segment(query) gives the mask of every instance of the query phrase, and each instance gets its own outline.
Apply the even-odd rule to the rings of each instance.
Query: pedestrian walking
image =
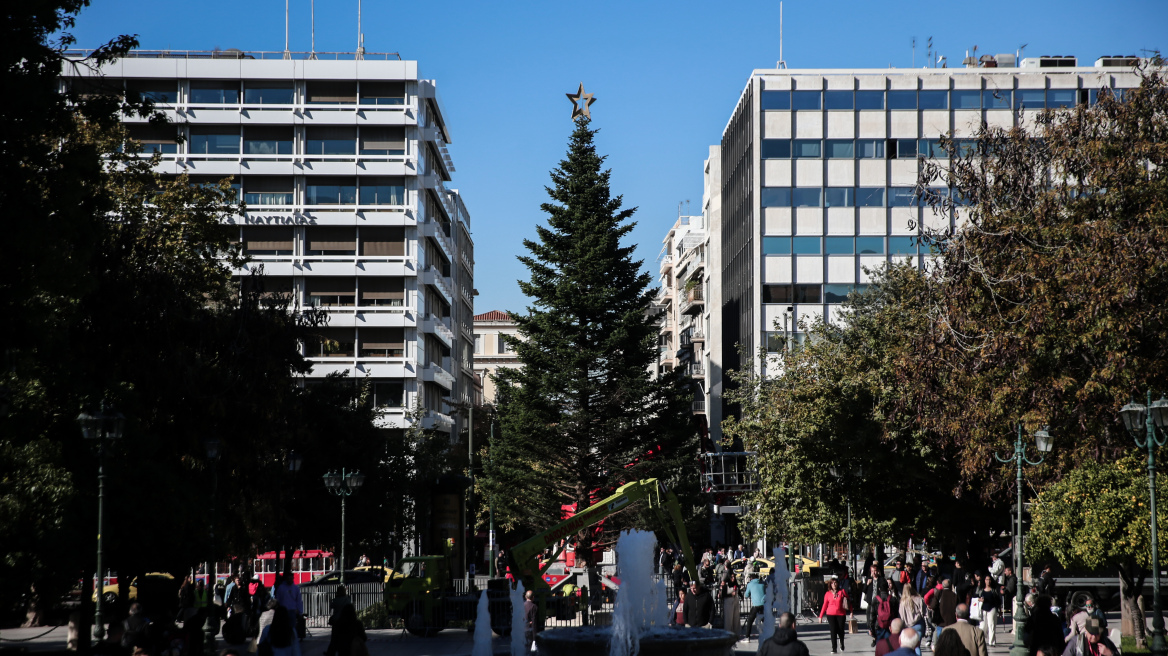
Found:
[[[282,575],[278,579],[275,589],[275,599],[288,615],[291,624],[296,631],[298,644],[305,636],[306,631],[302,631],[301,626],[303,622],[303,603],[300,588],[295,582],[289,564]],[[297,647],[295,656],[299,656],[299,647]]]
[[[347,604],[340,611],[333,624],[329,649],[337,656],[367,656],[368,651],[365,645],[367,637],[363,626],[357,617],[353,604]]]
[[[963,603],[955,607],[956,622],[946,630],[951,630],[959,636],[963,645],[972,656],[988,656],[988,652],[985,634],[982,629],[970,623],[970,607]]]
[[[1008,565],[1003,568],[1001,592],[1003,598],[1002,613],[1008,612],[1014,625],[1012,631],[1017,629],[1017,625],[1014,617],[1015,605],[1015,598],[1018,582],[1017,578],[1012,567]]]
[[[257,642],[257,654],[269,653],[265,647],[270,648],[271,656],[299,656],[299,641],[295,639],[294,626],[288,618],[287,610],[281,606],[275,599],[271,599],[266,606],[265,612],[260,616],[259,635]]]
[[[754,572],[748,573],[748,583],[746,587],[746,601],[751,606],[747,618],[745,632],[742,639],[749,640],[752,631],[755,618],[762,614],[765,601],[765,588]]]
[[[1080,632],[1069,639],[1063,652],[1063,656],[1119,656],[1119,648],[1105,636],[1107,626],[1099,618],[1091,617],[1086,619],[1083,628]]]
[[[1070,621],[1070,633],[1068,637],[1068,643],[1070,639],[1083,634],[1088,620],[1093,618],[1098,620],[1106,633],[1107,623],[1105,616],[1097,607],[1093,598],[1088,598],[1085,603],[1083,608],[1073,615]]]
[[[952,588],[952,582],[949,578],[941,581],[941,590],[933,595],[931,610],[935,611],[934,619],[936,624],[936,629],[934,635],[934,645],[938,645],[939,638],[944,633],[944,629],[956,623],[956,607],[959,603],[957,595]]]
[[[794,614],[785,611],[779,617],[775,631],[771,638],[760,645],[757,656],[809,656],[809,651],[806,645],[797,639]]]
[[[924,605],[925,633],[921,635],[921,642],[924,644],[931,644],[939,619],[939,614],[935,611],[935,606],[931,603],[934,596],[940,593],[941,587],[935,576],[931,575],[926,580],[923,588],[924,594],[922,598]]]
[[[884,656],[900,648],[900,633],[904,627],[903,621],[897,617],[891,621],[888,635],[878,641],[874,652],[874,656]]]
[[[534,591],[528,589],[524,596],[524,616],[525,638],[525,651],[531,651],[531,647],[534,641],[538,611],[537,605],[534,601]]]
[[[1026,637],[1025,644],[1031,656],[1036,656],[1039,650],[1048,647],[1060,647],[1066,642],[1062,630],[1062,621],[1051,610],[1052,602],[1051,597],[1044,594],[1036,595],[1033,607],[1029,610],[1030,616],[1026,623]]]
[[[980,594],[981,606],[981,625],[985,633],[986,642],[991,647],[996,646],[996,632],[1000,609],[1002,601],[1000,595],[996,590],[996,584],[992,576],[986,576],[984,583],[984,587]]]
[[[828,624],[833,654],[837,652],[837,637],[838,639],[838,648],[844,651],[845,619],[850,609],[849,593],[841,588],[840,579],[833,577],[829,582],[827,591],[825,593],[819,617],[821,623],[826,619]]]
[[[933,651],[933,656],[972,656],[963,643],[960,636],[954,631],[939,631],[936,635],[936,641]]]
[[[195,615],[195,605],[193,585],[190,576],[186,576],[183,580],[178,591],[178,602],[179,608],[178,617],[178,621],[185,622]]]
[[[865,583],[864,592],[864,600],[867,604],[866,619],[869,635],[873,638],[870,647],[874,647],[877,639],[876,630],[879,593],[884,590],[886,580],[877,564],[873,561],[868,567],[868,577]]]
[[[149,618],[143,614],[141,606],[137,601],[130,605],[128,618],[123,621],[123,633],[121,641],[122,648],[133,649],[137,647],[144,647],[148,645],[148,628],[151,622]]]
[[[684,588],[678,586],[677,591],[677,599],[673,606],[672,613],[670,621],[671,625],[677,628],[685,628],[685,604],[686,592]]]
[[[902,585],[902,593],[899,606],[899,616],[905,627],[912,627],[920,635],[924,635],[925,619],[925,606],[923,598],[919,595],[914,583],[909,582]]]
[[[911,627],[906,627],[901,632],[899,638],[900,647],[887,655],[889,656],[920,656],[920,652],[921,634]]]
[[[896,617],[898,603],[895,603],[889,588],[889,580],[881,578],[877,580],[877,589],[869,608],[869,614],[872,618],[869,631],[874,643],[888,636],[892,622]]]
[[[698,581],[691,582],[690,591],[686,598],[685,613],[686,625],[690,627],[698,627],[709,628],[713,612],[713,601],[707,588]]]
[[[732,570],[728,569],[728,573],[722,587],[722,601],[723,629],[733,632],[737,636],[740,630],[741,619],[741,611],[740,600],[741,590],[737,578]]]
[[[996,551],[992,556],[991,564],[989,568],[989,574],[997,584],[1001,585],[1006,566]]]

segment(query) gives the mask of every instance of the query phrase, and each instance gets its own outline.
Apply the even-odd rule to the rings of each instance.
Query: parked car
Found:
[[[179,583],[172,574],[162,572],[145,573],[145,581],[143,586],[173,587],[177,591]],[[120,594],[120,582],[104,585],[103,602],[111,604],[117,602]],[[128,597],[129,601],[135,601],[138,597],[139,580],[136,576],[131,582]],[[97,600],[97,589],[95,588],[92,597],[93,602]]]

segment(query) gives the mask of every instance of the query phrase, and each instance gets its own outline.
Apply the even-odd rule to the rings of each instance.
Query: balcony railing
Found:
[[[695,413],[705,413],[705,399],[695,399],[692,403],[692,411]]]
[[[722,452],[704,454],[701,470],[704,491],[719,493],[736,493],[752,491],[758,489],[757,452]]]
[[[700,311],[704,306],[704,299],[701,287],[695,287],[685,292],[679,302],[679,309],[683,314],[687,314]]]

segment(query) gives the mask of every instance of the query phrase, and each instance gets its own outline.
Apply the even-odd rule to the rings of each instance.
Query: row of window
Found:
[[[316,307],[404,307],[406,298],[405,279],[400,277],[351,278],[328,276],[314,276],[305,278],[302,284],[307,304]],[[267,296],[272,295],[293,296],[295,292],[291,276],[264,276],[259,278],[247,277],[242,279],[245,291]],[[442,313],[442,303],[434,306]]]
[[[240,126],[208,125],[191,126],[186,148],[186,154],[235,155],[295,155],[294,127],[290,126],[249,126],[241,130]],[[305,129],[302,155],[402,156],[406,154],[405,129],[401,127],[310,126]],[[142,124],[128,126],[129,137],[143,144],[143,151],[170,154],[179,154],[179,136],[175,126]]]
[[[914,188],[910,187],[834,187],[822,188],[814,187],[800,188],[778,187],[765,187],[761,189],[760,200],[762,207],[915,207],[926,205]],[[932,189],[929,191],[943,197],[948,195],[948,189]],[[959,197],[954,200],[958,204],[967,204]]]
[[[231,184],[239,199],[250,206],[296,205],[297,198],[303,198],[304,205],[406,205],[406,190],[404,178],[395,176],[316,176],[306,177],[298,189],[293,176],[243,176],[234,178]],[[202,176],[192,176],[192,183],[217,186],[220,181]]]
[[[290,105],[296,103],[296,84],[291,80],[191,80],[187,102],[191,104],[240,104],[253,105]],[[309,80],[304,83],[304,104],[404,105],[406,100],[405,83],[400,81],[339,81]],[[72,81],[73,85],[83,93],[124,93],[127,97],[165,104],[179,104],[181,84],[175,79],[145,79],[87,78]]]
[[[401,227],[378,226],[357,228],[353,227],[310,226],[305,228],[302,242],[303,256],[314,256],[402,256],[406,254],[405,230]],[[292,256],[294,248],[294,228],[285,226],[244,226],[236,237],[240,240],[246,254],[254,256]],[[290,290],[290,280],[286,283]]]
[[[767,304],[813,304],[826,303],[837,304],[846,301],[848,294],[853,291],[861,293],[866,289],[867,285],[857,284],[769,284],[763,285],[762,294],[762,303]]]
[[[785,237],[766,236],[762,238],[761,246],[763,255],[885,255],[916,255],[919,238],[910,236],[891,237],[873,236],[866,237],[812,236]],[[926,251],[930,248],[924,244]]]
[[[947,158],[949,154],[938,139],[874,139],[762,139],[760,153],[761,159],[913,159],[919,156],[933,158]],[[958,139],[953,141],[954,149],[959,156],[967,157],[977,153],[977,139]]]
[[[877,110],[1022,109],[1066,108],[1079,104],[1096,104],[1100,91],[1098,89],[972,89],[968,90],[827,90],[763,91],[760,98],[761,110]],[[1104,89],[1122,96],[1123,90]]]
[[[321,329],[316,337],[307,341],[305,345],[305,357],[332,357],[399,358],[405,356],[405,343],[404,328],[387,328],[335,329]]]

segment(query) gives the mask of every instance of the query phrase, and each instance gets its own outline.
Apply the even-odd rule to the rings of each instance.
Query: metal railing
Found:
[[[314,628],[327,626],[329,618],[332,614],[330,604],[336,596],[338,585],[322,585],[318,586],[301,586],[301,600],[303,605],[307,626]],[[356,583],[347,585],[348,594],[355,608],[359,613],[375,603],[383,601],[382,583]]]
[[[131,50],[125,54],[123,58],[201,59],[285,59],[308,60],[402,60],[398,52],[375,53],[340,52],[266,51],[244,51],[236,49],[224,50]],[[69,49],[64,52],[65,57],[87,57],[94,53],[94,49]]]

